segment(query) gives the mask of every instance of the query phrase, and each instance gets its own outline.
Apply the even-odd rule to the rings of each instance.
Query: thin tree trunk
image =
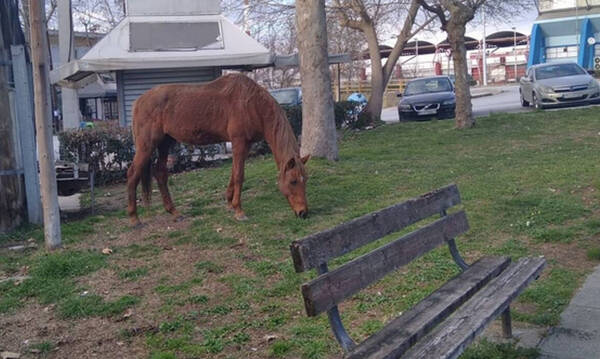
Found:
[[[381,115],[383,104],[383,97],[387,81],[384,81],[384,77],[382,61],[377,38],[373,24],[371,22],[365,26],[364,33],[367,41],[369,53],[371,61],[371,94],[366,107],[362,112],[368,115],[372,122],[379,120]]]
[[[416,0],[411,0],[407,15],[401,31],[397,38],[394,46],[384,65],[380,56],[378,43],[373,23],[365,24],[363,31],[367,40],[371,61],[371,84],[372,92],[367,105],[364,111],[372,120],[376,120],[380,119],[382,111],[385,91],[389,82],[395,66],[409,39],[417,32],[421,30],[435,18],[432,17],[427,20],[413,33],[411,31],[421,4]]]
[[[61,247],[60,217],[58,204],[56,176],[54,162],[52,139],[52,128],[50,118],[48,73],[47,54],[45,50],[47,46],[45,34],[45,24],[43,20],[44,0],[31,0],[30,5],[31,44],[34,87],[35,117],[37,135],[36,136],[39,156],[40,178],[40,190],[42,199],[45,240],[46,246],[49,250]]]
[[[301,155],[309,154],[313,156],[326,158],[330,160],[337,160],[338,153],[333,105],[332,89],[328,62],[326,20],[324,0],[297,0],[296,5],[296,11],[297,41],[300,60],[300,68],[303,96],[302,115],[303,119],[301,145]]]
[[[470,85],[468,79],[468,69],[466,53],[466,48],[464,38],[466,29],[465,22],[451,20],[447,25],[447,31],[450,44],[451,45],[455,76],[456,106],[456,115],[455,119],[456,127],[461,129],[466,128],[470,128],[475,126],[475,120],[473,116],[472,109],[470,89]]]

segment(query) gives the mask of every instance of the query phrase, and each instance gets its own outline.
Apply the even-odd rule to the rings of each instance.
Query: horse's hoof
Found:
[[[247,221],[248,219],[248,218],[245,214],[241,213],[243,214],[237,214],[235,215],[235,219],[239,221]]]
[[[144,227],[145,227],[146,224],[139,222],[138,223],[132,226],[133,231],[134,230],[138,230]]]
[[[176,222],[180,222],[184,221],[186,217],[183,215],[179,215],[175,217],[174,220]]]

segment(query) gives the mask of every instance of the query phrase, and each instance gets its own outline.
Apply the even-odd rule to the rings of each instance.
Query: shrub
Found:
[[[59,133],[60,149],[61,158],[66,161],[81,163],[88,163],[90,170],[94,170],[96,182],[103,184],[120,181],[126,178],[126,169],[134,158],[135,150],[131,129],[118,126],[116,123],[102,122],[96,122],[94,126],[90,128],[68,130]],[[170,164],[170,170],[179,171],[205,165],[208,158],[213,156],[220,151],[219,145],[207,146],[194,146],[182,144],[177,144],[171,147],[170,153],[175,155],[175,162]]]
[[[366,127],[369,121],[367,117],[360,113],[361,108],[359,102],[349,101],[342,101],[334,103],[334,112],[336,128],[345,128],[360,129]],[[285,105],[287,106],[282,106],[297,138],[301,134],[302,126],[302,105]]]

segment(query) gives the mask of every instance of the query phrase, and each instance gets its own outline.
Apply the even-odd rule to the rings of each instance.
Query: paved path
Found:
[[[552,329],[547,337],[543,339],[539,347],[541,354],[540,359],[600,359],[600,266],[598,266],[592,274],[588,276],[584,284],[577,293],[561,316],[561,321],[559,326]]]

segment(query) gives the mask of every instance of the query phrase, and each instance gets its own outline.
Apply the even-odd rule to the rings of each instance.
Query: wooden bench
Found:
[[[511,329],[510,304],[526,287],[530,282],[538,277],[545,265],[543,257],[526,257],[513,262],[507,257],[485,257],[468,266],[457,251],[454,238],[468,230],[468,223],[464,210],[447,215],[446,210],[461,203],[457,185],[450,185],[419,197],[361,217],[328,230],[306,237],[291,244],[291,252],[296,272],[302,272],[316,267],[319,276],[301,286],[307,315],[312,317],[327,311],[333,333],[346,354],[346,358],[456,358],[493,319],[501,315],[504,336],[512,336]],[[451,254],[461,272],[415,306],[389,322],[383,329],[356,345],[350,337],[342,324],[337,305],[387,274],[407,264],[444,243],[448,245]],[[440,219],[329,271],[327,262],[383,237],[436,214],[442,215]]]

